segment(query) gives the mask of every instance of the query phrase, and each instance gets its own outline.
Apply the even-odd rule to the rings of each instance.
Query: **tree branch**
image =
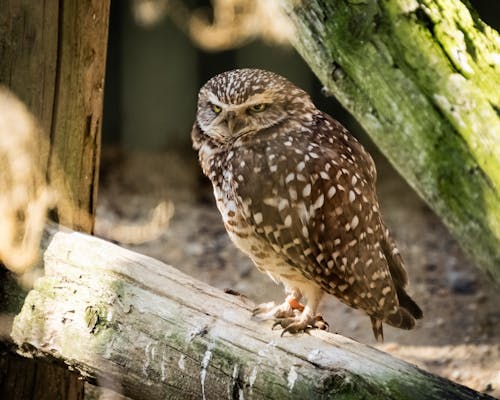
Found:
[[[497,59],[500,52],[500,38],[498,33],[482,22],[468,4],[457,0],[313,0],[306,3],[294,0],[281,0],[282,6],[296,27],[296,33],[292,38],[293,44],[325,86],[355,117],[382,151],[409,183],[441,218],[461,245],[484,270],[488,272],[500,283],[500,121],[498,111],[500,107],[500,64]]]

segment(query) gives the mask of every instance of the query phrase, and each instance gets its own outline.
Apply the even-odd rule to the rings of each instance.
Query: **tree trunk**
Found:
[[[25,0],[0,0],[0,81],[21,98],[38,120],[45,135],[40,138],[41,165],[46,166],[49,183],[59,196],[57,210],[54,216],[59,222],[75,229],[90,233],[93,228],[99,161],[103,87],[109,11],[109,0],[75,1],[67,0],[36,2]],[[40,399],[79,399],[83,397],[83,384],[76,375],[60,367],[9,356],[1,361],[8,374],[0,378],[1,398]]]
[[[259,322],[250,318],[253,304],[241,297],[225,293],[193,279],[165,264],[91,236],[50,227],[43,242],[45,275],[37,281],[13,323],[12,338],[22,352],[29,356],[54,358],[79,371],[84,378],[115,389],[135,399],[219,399],[226,398],[285,399],[319,399],[323,398],[350,399],[486,399],[490,397],[426,372],[384,353],[341,336],[315,330],[309,334],[281,337],[279,331],[272,331],[270,322]],[[12,288],[5,296],[19,305],[23,303]]]
[[[324,85],[356,118],[395,167],[442,219],[462,246],[484,270],[500,283],[500,60],[500,37],[495,31],[483,23],[468,3],[457,0],[313,0],[306,3],[290,0],[281,0],[297,31],[293,38],[294,45]]]

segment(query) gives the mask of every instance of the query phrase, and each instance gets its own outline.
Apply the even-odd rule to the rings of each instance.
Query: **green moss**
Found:
[[[0,313],[15,314],[20,312],[27,294],[27,290],[20,286],[17,281],[14,274],[0,265]]]
[[[30,291],[25,299],[22,309],[16,316],[14,320],[11,336],[14,342],[19,345],[24,344],[24,339],[27,337],[42,337],[45,330],[45,325],[46,321],[45,314],[45,298],[38,292],[34,290]]]
[[[493,62],[493,54],[500,53],[500,40],[497,33],[485,25],[458,0],[390,0],[378,1],[371,28],[360,36],[351,28],[363,11],[364,3],[354,6],[347,2],[329,1],[314,1],[307,7],[293,7],[293,0],[285,1],[291,17],[300,32],[296,36],[296,47],[328,90],[352,113],[383,152],[409,183],[440,216],[453,234],[479,265],[489,272],[500,282],[500,157],[498,144],[500,140],[500,119],[497,112],[500,95],[500,67]]]
[[[96,305],[88,306],[85,311],[85,315],[84,317],[86,325],[90,333],[97,334],[101,329],[105,329],[110,325],[107,319],[108,307],[101,304]]]
[[[55,299],[57,295],[57,293],[55,287],[56,287],[55,283],[58,282],[58,279],[54,277],[45,276],[45,277],[38,279],[35,281],[33,289],[38,292],[43,293],[43,295],[51,299]]]

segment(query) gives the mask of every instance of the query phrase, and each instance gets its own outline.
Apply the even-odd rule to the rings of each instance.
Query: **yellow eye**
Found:
[[[267,104],[261,103],[259,104],[255,104],[249,107],[249,111],[256,113],[264,111],[267,107]]]
[[[211,108],[214,113],[219,114],[222,110],[223,109],[219,106],[215,104],[211,104]]]

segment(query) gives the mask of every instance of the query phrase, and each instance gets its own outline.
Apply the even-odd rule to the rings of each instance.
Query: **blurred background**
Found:
[[[236,0],[128,0],[111,2],[111,10],[104,104],[103,145],[96,225],[97,235],[159,259],[216,287],[236,290],[256,303],[272,300],[283,301],[283,293],[230,243],[213,200],[211,185],[201,173],[195,152],[191,150],[190,133],[195,115],[198,89],[210,78],[223,71],[243,67],[263,68],[281,74],[310,93],[317,106],[340,121],[358,137],[375,159],[379,173],[378,191],[385,219],[396,239],[410,275],[410,294],[424,309],[424,319],[414,331],[406,332],[386,327],[386,344],[374,344],[368,317],[330,298],[324,303],[322,310],[331,330],[378,347],[429,370],[481,391],[500,397],[500,292],[469,261],[435,215],[416,195],[379,152],[348,113],[333,98],[322,95],[321,85],[287,41],[288,30],[286,20],[279,17],[277,10],[268,9],[276,2]],[[500,1],[470,0],[483,20],[498,31],[500,23]]]
[[[185,150],[190,147],[189,134],[193,122],[198,89],[211,77],[221,72],[235,68],[250,67],[268,69],[284,76],[311,94],[317,106],[351,127],[356,135],[362,132],[333,98],[326,98],[321,92],[321,85],[302,59],[287,42],[286,18],[274,18],[279,10],[268,10],[275,1],[219,0],[212,2],[208,0],[127,0],[112,2],[111,7],[105,92],[105,107],[103,137],[105,144],[119,145],[126,149],[153,151],[176,149]],[[483,20],[497,30],[500,23],[500,2],[488,0],[470,0]]]

